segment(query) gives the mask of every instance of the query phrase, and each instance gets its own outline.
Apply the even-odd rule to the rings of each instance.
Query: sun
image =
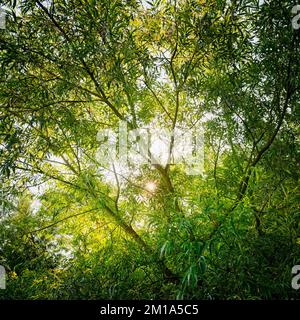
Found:
[[[157,187],[156,183],[152,181],[148,181],[145,185],[145,188],[148,192],[153,193],[156,191]]]

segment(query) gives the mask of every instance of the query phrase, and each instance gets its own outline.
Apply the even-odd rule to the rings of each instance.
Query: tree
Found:
[[[291,5],[284,1],[259,2],[254,0],[228,1],[165,0],[148,2],[130,1],[35,1],[20,1],[17,8],[10,4],[6,30],[1,31],[0,52],[1,73],[0,92],[1,141],[0,158],[4,205],[3,221],[9,225],[23,225],[14,221],[24,190],[29,190],[29,199],[38,200],[39,208],[29,212],[33,223],[20,243],[34,237],[56,243],[65,255],[56,266],[49,264],[41,273],[49,273],[53,286],[45,293],[29,294],[28,297],[64,297],[62,288],[71,287],[65,294],[67,298],[129,297],[276,298],[292,297],[296,293],[290,289],[290,269],[296,263],[299,199],[298,173],[299,161],[299,33],[291,27]],[[167,159],[171,159],[176,146],[174,135],[179,128],[184,132],[190,132],[200,123],[205,130],[205,175],[187,175],[188,163],[174,164],[157,161],[151,164],[123,163],[117,159],[96,157],[98,152],[105,149],[106,139],[98,140],[99,132],[119,133],[120,121],[131,131],[160,126],[172,133],[165,149]],[[259,263],[274,270],[270,273],[262,270],[255,276]],[[156,157],[155,150],[151,149],[144,155],[147,161]],[[228,274],[228,290],[224,289],[222,277]],[[267,287],[272,281],[272,272],[278,276],[278,283]],[[129,144],[144,141],[139,133]],[[136,295],[131,291],[130,280],[138,287]],[[46,253],[55,258],[55,252],[47,246]],[[239,281],[231,281],[238,271]],[[14,271],[22,277],[25,270]],[[91,284],[95,277],[100,285]],[[8,268],[15,269],[13,261]],[[160,280],[165,285],[158,287]]]

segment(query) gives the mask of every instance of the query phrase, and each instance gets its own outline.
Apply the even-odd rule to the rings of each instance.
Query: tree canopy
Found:
[[[292,27],[292,1],[274,0],[100,0],[22,1],[1,1],[6,7],[6,28],[0,31],[0,184],[1,191],[0,262],[7,270],[7,289],[0,292],[0,297],[4,299],[288,299],[297,297],[297,291],[291,287],[291,270],[300,260],[300,176],[300,32]],[[194,164],[203,166],[203,174],[189,174],[187,161],[170,162],[175,146],[175,130],[190,133],[202,127],[204,163],[199,158]],[[144,161],[136,161],[140,150],[134,146],[145,139],[145,133],[152,128],[161,128],[171,133],[166,145],[147,149]],[[111,149],[119,142],[122,126],[127,128],[129,138],[118,157],[109,157],[106,148],[114,137]],[[151,161],[160,147],[169,161]],[[135,151],[130,161],[119,160],[130,148]]]

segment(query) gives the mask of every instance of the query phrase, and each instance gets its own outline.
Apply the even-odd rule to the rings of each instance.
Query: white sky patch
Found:
[[[127,130],[126,125],[121,120],[119,132],[113,132],[111,129],[108,133],[104,130],[98,133],[97,138],[99,145],[95,158],[99,166],[98,173],[104,176],[104,180],[115,185],[116,183],[116,173],[120,183],[127,179],[131,180],[140,175],[143,168],[147,164],[151,169],[155,163],[164,166],[168,164],[184,164],[187,174],[192,175],[199,174],[203,175],[204,157],[204,134],[202,124],[215,116],[211,113],[207,113],[199,123],[192,128],[175,128],[174,132],[163,127],[160,123],[158,119],[154,119],[151,124],[143,128],[132,130]],[[170,146],[173,139],[172,151],[170,154]],[[107,133],[113,135],[107,137]]]
[[[5,29],[6,27],[6,13],[5,8],[0,6],[0,29]]]
[[[41,201],[38,199],[34,199],[31,203],[30,207],[30,211],[34,214],[36,214],[38,212],[42,205]]]
[[[211,112],[205,112],[203,116],[200,120],[200,123],[204,123],[211,120],[215,119],[217,116],[217,115]]]
[[[141,4],[143,8],[147,10],[147,9],[151,9],[153,7],[145,0],[140,0],[140,4]],[[150,0],[148,1],[151,2]]]

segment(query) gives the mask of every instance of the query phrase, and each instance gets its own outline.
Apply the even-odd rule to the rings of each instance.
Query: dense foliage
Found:
[[[300,294],[291,287],[291,268],[300,261],[300,99],[300,33],[291,25],[293,1],[281,0],[148,0],[65,0],[47,1],[24,0],[20,1],[0,1],[7,5],[6,28],[0,31],[0,186],[1,190],[0,263],[7,270],[7,289],[0,291],[1,299],[295,299]],[[128,130],[158,126],[174,132],[178,127],[188,132],[200,123],[204,132],[204,174],[187,175],[187,163],[121,164],[119,159],[99,159],[97,155],[103,146],[97,134],[103,130],[118,134],[120,120],[127,124]],[[166,152],[171,155],[175,142],[171,139]]]

